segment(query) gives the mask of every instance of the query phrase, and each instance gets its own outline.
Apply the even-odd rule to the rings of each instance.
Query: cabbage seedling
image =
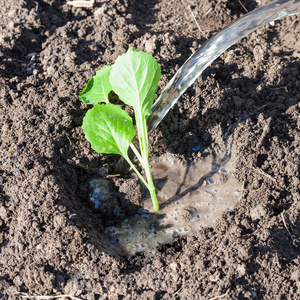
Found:
[[[146,53],[130,48],[126,53],[118,57],[112,66],[105,66],[101,70],[97,71],[95,76],[90,79],[85,87],[80,94],[79,98],[86,104],[95,104],[94,107],[87,112],[84,118],[82,127],[86,137],[95,151],[101,153],[122,155],[136,173],[141,180],[149,190],[155,211],[159,210],[157,198],[150,170],[148,159],[148,132],[146,122],[152,112],[151,107],[153,103],[161,75],[161,71],[160,66],[152,56]],[[109,103],[108,93],[114,91],[124,103],[133,107],[135,116],[140,151],[133,145],[132,141],[136,133],[135,127],[131,118],[126,111],[121,109],[119,106]],[[142,176],[128,156],[128,151],[129,147],[132,149],[145,171],[146,179]]]

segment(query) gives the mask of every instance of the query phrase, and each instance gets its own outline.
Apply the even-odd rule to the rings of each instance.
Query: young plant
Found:
[[[159,207],[153,182],[148,161],[148,135],[146,121],[152,112],[151,107],[153,103],[161,75],[161,71],[160,66],[154,58],[146,53],[130,48],[127,52],[117,58],[114,65],[110,66],[105,66],[101,70],[97,71],[95,76],[89,80],[86,86],[80,94],[80,100],[87,104],[95,104],[94,107],[87,112],[84,118],[82,127],[86,137],[95,151],[101,153],[122,155],[148,189],[152,200],[155,211],[159,211]],[[122,102],[133,107],[134,111],[140,151],[133,145],[132,141],[136,133],[136,131],[131,118],[126,111],[122,110],[119,106],[109,103],[108,94],[113,90]],[[145,180],[128,156],[128,150],[130,146],[145,171],[146,178]]]

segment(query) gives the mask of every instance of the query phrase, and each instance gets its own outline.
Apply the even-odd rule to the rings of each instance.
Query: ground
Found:
[[[64,1],[50,0],[27,1],[23,0],[2,1],[0,3],[0,60],[0,299],[36,299],[45,299],[49,296],[69,295],[75,299],[300,299],[299,237],[300,231],[300,181],[299,176],[300,130],[300,16],[294,16],[282,19],[255,32],[233,46],[216,60],[181,98],[150,138],[150,158],[168,153],[189,162],[201,157],[203,152],[193,150],[196,140],[207,147],[218,147],[218,140],[225,140],[227,136],[234,136],[236,151],[236,177],[243,187],[242,197],[231,212],[222,214],[214,228],[203,228],[190,237],[177,238],[173,245],[161,246],[154,254],[125,257],[107,238],[104,233],[106,226],[114,225],[129,217],[139,208],[143,195],[139,182],[131,176],[124,177],[114,176],[118,157],[98,154],[92,151],[81,129],[82,120],[87,108],[78,98],[78,94],[95,71],[107,64],[111,64],[131,46],[147,52],[156,58],[163,68],[159,94],[185,60],[205,41],[234,20],[268,1],[182,0],[178,1],[152,0],[95,1],[94,8],[73,8]],[[111,195],[110,203],[117,202],[121,210],[118,219],[113,213],[109,203],[105,203],[103,210],[95,211],[87,204],[89,179],[100,169],[107,171]],[[201,30],[197,27],[192,11]]]

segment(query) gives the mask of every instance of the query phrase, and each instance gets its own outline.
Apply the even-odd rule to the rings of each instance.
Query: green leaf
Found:
[[[161,71],[160,66],[152,56],[141,51],[137,52],[134,48],[130,48],[126,53],[118,57],[115,62],[110,73],[110,82],[114,91],[124,103],[133,107],[136,113],[141,115],[146,118],[152,114],[151,108],[161,75]]]
[[[115,105],[109,103],[105,105],[96,105],[85,114],[82,127],[86,137],[94,150],[100,153],[108,153],[119,154],[123,156],[127,156],[128,148],[136,133],[132,120],[126,111]]]
[[[108,95],[112,89],[111,85],[109,81],[109,77],[112,67],[113,66],[104,66],[103,68],[96,72],[96,75],[92,77],[82,91],[79,96],[80,97],[78,98],[86,104],[90,104],[107,103],[109,102],[108,97]]]

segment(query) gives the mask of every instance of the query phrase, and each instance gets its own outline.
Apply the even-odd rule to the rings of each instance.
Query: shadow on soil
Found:
[[[1,254],[1,249],[7,245],[9,241],[7,237],[7,234],[9,230],[9,224],[8,224],[3,220],[8,218],[6,211],[7,202],[10,200],[9,198],[5,193],[3,189],[3,183],[4,185],[7,181],[5,172],[2,170],[0,170],[0,204],[1,212],[3,219],[0,216],[0,252]],[[0,281],[6,282],[11,285],[11,280],[10,280],[8,275],[4,273],[2,273],[0,277]],[[0,290],[0,299],[5,296],[3,295]]]
[[[3,184],[5,184],[7,181],[5,172],[2,170],[0,170],[0,205],[2,218],[4,214],[4,219],[6,219],[7,215],[6,208],[8,200],[9,202],[9,197],[5,194]],[[7,244],[8,242],[6,238],[6,233],[9,229],[8,225],[0,216],[0,251],[1,253],[1,248]]]

